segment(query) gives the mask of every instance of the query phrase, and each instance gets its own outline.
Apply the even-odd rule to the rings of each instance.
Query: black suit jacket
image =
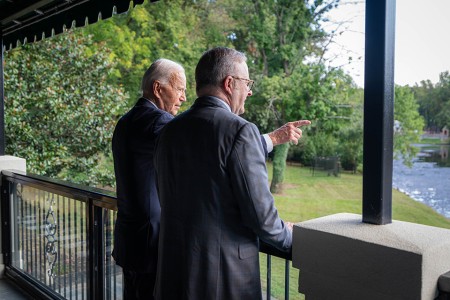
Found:
[[[157,108],[146,99],[140,98],[132,109],[119,120],[114,131],[112,147],[116,180],[118,207],[118,213],[114,231],[114,245],[113,256],[117,264],[125,269],[144,273],[155,272],[156,267],[160,217],[160,206],[155,183],[155,172],[153,162],[153,157],[156,138],[163,127],[174,117],[166,112]]]
[[[289,251],[292,243],[292,235],[278,215],[273,198],[269,190],[264,151],[259,132],[255,125],[232,113],[221,105],[221,100],[213,97],[198,98],[192,107],[165,126],[159,137],[154,159],[161,207],[161,224],[157,279],[155,290],[156,299],[261,299],[261,290],[259,268],[259,238],[283,251]]]

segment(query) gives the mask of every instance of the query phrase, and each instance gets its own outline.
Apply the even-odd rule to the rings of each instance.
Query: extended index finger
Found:
[[[307,120],[300,120],[292,122],[295,127],[305,126],[306,125],[310,125],[311,123],[311,121]]]

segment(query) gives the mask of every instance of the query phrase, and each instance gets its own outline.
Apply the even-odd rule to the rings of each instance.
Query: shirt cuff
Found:
[[[263,134],[263,138],[265,139],[267,147],[267,153],[268,153],[272,152],[273,148],[273,144],[271,138],[267,135],[269,134]]]

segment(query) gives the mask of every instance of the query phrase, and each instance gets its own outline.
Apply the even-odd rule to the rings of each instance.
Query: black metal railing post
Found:
[[[285,300],[289,300],[289,277],[290,261],[286,259],[285,262]]]
[[[267,254],[267,269],[266,280],[267,282],[266,287],[267,285],[266,294],[266,299],[269,300],[271,297],[271,255],[269,254]]]
[[[92,200],[90,198],[86,206],[86,215],[88,216],[86,226],[87,224],[87,239],[88,243],[87,247],[88,251],[88,264],[87,268],[88,272],[87,289],[88,293],[87,298],[91,300],[97,299],[95,293],[96,274],[95,270],[96,266],[96,260],[93,254],[96,248],[95,245],[95,217],[94,208],[92,204]]]
[[[104,276],[105,262],[104,245],[105,241],[104,237],[104,233],[103,208],[99,207],[95,207],[95,212],[96,224],[97,224],[95,232],[96,244],[96,249],[93,255],[97,258],[96,277],[96,299],[104,299],[104,290],[105,292],[104,283],[105,283]]]
[[[395,17],[395,0],[366,0],[366,26],[365,59],[364,104],[364,131],[363,162],[364,166],[363,173],[363,222],[380,225],[392,223],[392,185],[393,151],[394,76]]]
[[[1,223],[2,233],[2,249],[4,264],[9,266],[11,259],[11,229],[10,206],[10,201],[11,189],[12,183],[2,178],[1,187]]]
[[[103,209],[93,205],[93,200],[89,198],[88,207],[90,217],[89,218],[90,223],[88,225],[89,231],[88,236],[89,246],[89,271],[90,277],[88,281],[90,285],[88,289],[90,295],[90,299],[103,299],[104,291],[104,281],[103,277],[104,273],[104,250],[103,252],[104,238],[103,213]]]

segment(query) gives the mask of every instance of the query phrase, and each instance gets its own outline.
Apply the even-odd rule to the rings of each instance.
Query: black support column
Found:
[[[363,176],[363,222],[380,225],[392,223],[392,180],[393,158],[393,124],[394,102],[394,59],[395,37],[395,0],[366,0],[366,16],[365,65],[364,100],[364,156],[363,161],[364,165]]]

